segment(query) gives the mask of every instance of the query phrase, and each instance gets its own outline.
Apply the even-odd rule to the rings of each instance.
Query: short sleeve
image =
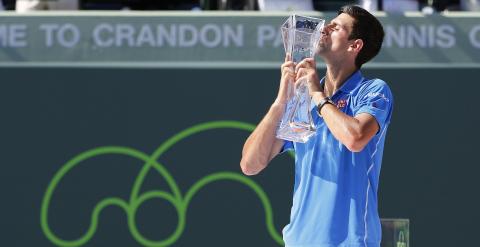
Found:
[[[293,142],[291,141],[284,141],[284,143],[279,153],[280,153],[280,154],[285,152],[287,151],[294,150]]]
[[[373,116],[376,120],[380,127],[379,132],[390,122],[393,105],[393,96],[390,89],[387,84],[383,80],[376,79],[371,82],[366,84],[365,88],[361,89],[359,93],[359,97],[354,108],[354,114],[355,116],[361,113],[367,113]]]

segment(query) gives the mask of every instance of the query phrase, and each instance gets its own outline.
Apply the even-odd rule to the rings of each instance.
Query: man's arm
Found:
[[[293,83],[295,77],[294,68],[294,64],[291,60],[291,57],[287,54],[284,62],[281,67],[281,79],[278,94],[276,99],[263,119],[245,142],[242,152],[242,158],[240,164],[243,173],[247,175],[253,175],[257,174],[266,167],[271,160],[279,153],[285,141],[276,138],[276,130],[285,110],[286,104],[289,98],[289,85]]]
[[[341,111],[335,106],[331,104],[326,104],[321,109],[321,114],[327,126],[334,136],[352,152],[361,152],[371,139],[379,130],[379,126],[375,117],[367,113],[361,113],[353,117],[346,114]],[[313,95],[313,98],[316,104],[325,97],[322,91]]]
[[[347,147],[346,148],[353,152],[360,152],[378,131],[380,127],[375,117],[367,113],[361,113],[353,117],[346,114],[339,110],[335,105],[329,104],[325,104],[321,109],[321,114],[327,126],[332,133],[334,137]],[[320,84],[317,75],[315,61],[312,59],[306,59],[297,65],[298,76],[306,77],[308,83],[309,91],[313,101],[317,105],[326,97]]]
[[[243,173],[247,175],[255,175],[265,168],[268,164],[280,151],[283,145],[284,141],[280,140],[275,137],[278,123],[281,119],[285,108],[284,104],[273,103],[266,115],[246,141],[243,148],[242,157],[240,164]]]

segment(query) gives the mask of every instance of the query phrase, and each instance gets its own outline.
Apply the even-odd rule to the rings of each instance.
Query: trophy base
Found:
[[[311,136],[312,136],[317,132],[311,126],[307,126],[302,124],[290,123],[290,124],[282,126],[278,129],[276,137],[280,139],[296,142],[305,143],[309,140]]]

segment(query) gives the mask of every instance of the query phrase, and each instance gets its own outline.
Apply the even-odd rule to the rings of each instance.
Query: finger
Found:
[[[299,68],[301,67],[305,67],[309,68],[307,67],[315,68],[315,62],[314,58],[307,58],[303,59],[299,64],[298,63],[296,67]]]
[[[306,76],[302,76],[295,80],[295,86],[297,86],[306,81],[307,81],[307,77]]]
[[[308,62],[312,68],[316,68],[316,63],[314,58],[308,58],[307,57],[306,62]]]
[[[281,71],[282,74],[288,73],[295,74],[294,67],[292,66],[282,66]]]
[[[294,78],[295,76],[296,75],[292,72],[287,70],[282,73],[282,77],[289,77]]]
[[[308,62],[309,63],[314,62],[314,58],[310,57],[306,58],[302,61]]]
[[[283,69],[282,67],[281,73],[283,74],[288,73],[292,73],[290,74],[295,75],[294,69],[291,67],[284,67]]]
[[[306,75],[308,71],[306,68],[302,68],[298,69],[298,70],[296,74],[296,79],[297,79]]]
[[[301,68],[308,68],[312,66],[305,60],[302,60],[301,62],[296,65],[295,70],[297,71]]]
[[[285,71],[292,71],[290,72],[294,73],[294,63],[292,62],[287,62],[283,64],[282,63],[281,69],[282,73]]]
[[[282,69],[286,67],[291,67],[293,69],[295,65],[292,61],[288,61],[286,62],[281,65]]]

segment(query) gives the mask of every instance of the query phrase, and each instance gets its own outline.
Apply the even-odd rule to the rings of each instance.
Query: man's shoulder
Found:
[[[357,92],[358,95],[366,95],[370,93],[380,92],[382,93],[392,95],[391,90],[387,82],[381,79],[377,78],[370,79],[364,78],[362,82],[358,85]]]
[[[380,97],[387,100],[389,102],[393,103],[393,94],[387,82],[381,79],[377,78],[370,79],[368,78],[362,78],[362,81],[357,85],[356,89],[351,92],[351,96],[355,99],[354,102],[359,102],[365,99],[374,98]]]
[[[373,79],[368,78],[364,78],[364,79],[361,84],[360,82],[360,87],[367,89],[374,89],[387,88],[389,89],[388,83],[385,81],[381,79],[377,78],[371,78]]]

